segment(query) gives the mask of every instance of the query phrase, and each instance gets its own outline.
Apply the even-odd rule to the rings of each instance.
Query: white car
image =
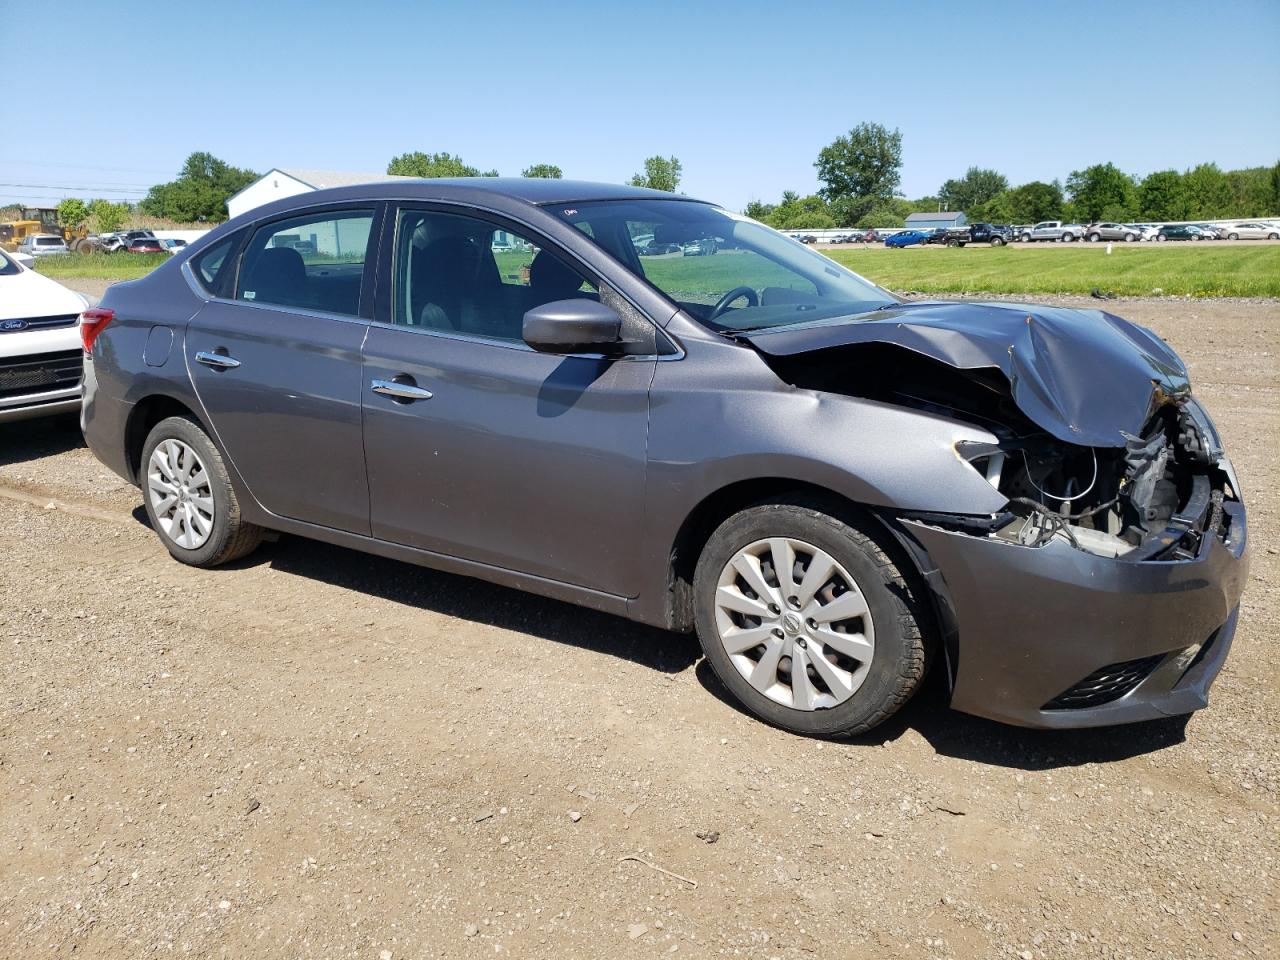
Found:
[[[1232,240],[1245,239],[1269,239],[1273,240],[1280,239],[1280,229],[1270,224],[1259,222],[1242,222],[1230,226],[1218,228],[1226,239]]]
[[[91,304],[88,299],[35,272],[5,251],[0,250],[0,423],[78,410],[81,402],[83,354],[79,328],[80,315]]]
[[[35,234],[23,238],[18,247],[18,251],[34,257],[57,254],[66,254],[70,252],[63,238],[55,235]]]

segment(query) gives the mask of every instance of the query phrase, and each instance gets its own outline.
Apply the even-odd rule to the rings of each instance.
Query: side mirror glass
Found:
[[[562,354],[585,353],[613,354],[618,352],[621,342],[621,320],[617,312],[608,306],[593,300],[578,298],[548,302],[524,313],[522,330],[524,342],[538,352]]]

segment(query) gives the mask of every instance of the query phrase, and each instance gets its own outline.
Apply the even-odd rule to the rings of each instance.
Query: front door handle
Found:
[[[419,400],[428,400],[434,397],[432,393],[411,383],[405,383],[394,380],[375,379],[370,382],[373,392],[390,397],[398,401],[411,402]]]
[[[217,369],[233,369],[238,368],[241,364],[239,361],[227,355],[219,353],[202,351],[196,353],[195,360],[204,365]]]

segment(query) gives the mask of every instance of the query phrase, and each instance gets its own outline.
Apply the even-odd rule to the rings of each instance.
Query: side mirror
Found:
[[[621,320],[617,312],[608,306],[592,300],[579,298],[548,302],[524,313],[522,331],[524,342],[538,352],[561,354],[586,353],[614,354],[621,345]]]

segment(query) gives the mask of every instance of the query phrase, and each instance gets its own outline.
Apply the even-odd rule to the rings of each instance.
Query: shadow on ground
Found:
[[[0,467],[57,455],[86,445],[79,427],[78,413],[0,424]]]
[[[1117,761],[1162,750],[1184,741],[1188,716],[1114,727],[1073,730],[1037,730],[1011,726],[950,710],[946,681],[941,669],[933,669],[918,694],[898,714],[870,732],[844,741],[854,746],[879,747],[899,739],[908,729],[918,732],[939,754],[989,765],[1030,771],[1062,768]],[[747,715],[704,660],[697,665],[697,676],[705,688],[734,709]]]
[[[229,566],[232,570],[267,561],[277,570],[414,607],[514,631],[624,659],[670,675],[694,667],[697,679],[710,694],[748,716],[716,676],[701,654],[696,638],[641,625],[621,618],[481,581],[420,567],[298,537],[282,536],[278,543],[266,545],[250,557]],[[878,747],[897,740],[909,729],[917,731],[939,754],[995,766],[1026,770],[1043,770],[1117,761],[1165,749],[1185,740],[1186,717],[1118,727],[1064,731],[1032,730],[1014,727],[951,711],[942,670],[933,669],[918,695],[897,715],[867,734],[845,741],[853,746]],[[141,506],[133,514],[142,525],[148,524]]]

